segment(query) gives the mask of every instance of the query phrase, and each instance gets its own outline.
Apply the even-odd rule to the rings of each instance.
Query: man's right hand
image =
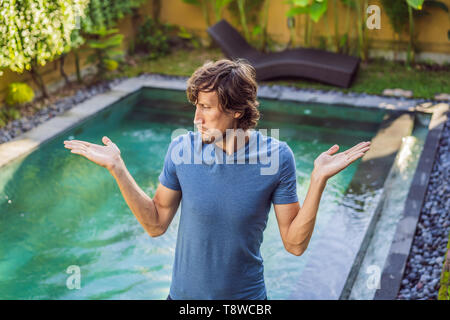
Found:
[[[104,136],[101,141],[106,145],[104,146],[90,143],[85,141],[77,140],[68,140],[64,141],[65,148],[71,149],[71,153],[78,154],[99,165],[106,168],[110,171],[121,162],[120,150],[108,137]]]

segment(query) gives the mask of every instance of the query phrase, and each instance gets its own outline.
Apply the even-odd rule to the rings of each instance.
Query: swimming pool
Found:
[[[129,171],[141,188],[152,197],[158,184],[158,178],[173,131],[179,128],[193,130],[194,107],[186,102],[185,92],[160,89],[142,89],[117,102],[80,125],[59,135],[29,155],[22,157],[0,169],[0,299],[164,299],[169,291],[179,217],[178,211],[167,232],[162,237],[152,238],[147,235],[127,206],[115,181],[106,170],[77,155],[72,154],[63,148],[63,140],[76,139],[101,144],[101,137],[105,135],[117,144]],[[297,188],[300,202],[305,198],[314,159],[317,155],[337,142],[343,150],[360,141],[370,140],[376,136],[386,116],[386,111],[345,107],[338,108],[331,106],[260,99],[262,118],[257,128],[279,128],[280,140],[286,141],[294,152],[297,168]],[[366,209],[377,205],[379,189],[356,178],[359,167],[359,161],[331,179],[325,189],[316,222],[316,226],[307,251],[300,258],[289,254],[283,247],[273,209],[271,210],[261,249],[265,267],[265,278],[269,299],[288,299],[294,297],[299,288],[297,284],[322,251],[321,240],[325,239],[344,205],[347,216],[353,218],[357,227]],[[81,290],[69,290],[66,283],[70,275],[66,271],[68,266],[79,266],[81,273]],[[333,248],[339,252],[347,251],[346,244],[334,243]],[[349,186],[357,188],[359,192],[349,192]]]

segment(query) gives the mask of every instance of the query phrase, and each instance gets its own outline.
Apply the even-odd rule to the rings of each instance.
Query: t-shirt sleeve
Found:
[[[179,139],[174,139],[169,146],[168,150],[165,157],[163,169],[159,176],[159,180],[161,184],[170,189],[179,191],[181,188],[178,178],[176,170],[176,166],[172,159],[171,155],[174,148],[178,143],[180,143]]]
[[[280,169],[279,182],[276,188],[273,193],[272,198],[272,202],[275,204],[283,204],[294,203],[298,201],[297,191],[296,170],[295,158],[293,153],[289,146],[285,143],[280,145],[280,159],[281,164]]]

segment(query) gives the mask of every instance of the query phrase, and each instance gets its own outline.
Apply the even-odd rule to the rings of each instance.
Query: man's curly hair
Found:
[[[219,106],[223,112],[229,113],[234,112],[240,112],[241,116],[238,119],[237,127],[245,130],[255,128],[260,117],[258,108],[259,104],[257,100],[257,86],[255,69],[245,59],[237,59],[232,61],[227,59],[223,59],[215,62],[208,61],[202,66],[197,69],[187,81],[187,99],[196,106],[199,92],[216,92],[219,100]]]

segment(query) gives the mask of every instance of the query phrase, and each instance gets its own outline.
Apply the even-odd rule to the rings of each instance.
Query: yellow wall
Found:
[[[450,55],[450,42],[447,38],[447,30],[450,30],[450,15],[438,9],[429,9],[431,15],[416,21],[415,27],[417,32],[417,43],[420,51],[444,54]],[[200,8],[185,3],[180,0],[161,0],[162,4],[160,16],[162,21],[183,26],[190,30],[207,39],[206,25]],[[283,0],[271,0],[269,9],[268,26],[268,32],[270,37],[284,46],[289,40],[289,31],[287,27],[285,12],[290,8]],[[379,1],[371,0],[368,5],[377,4],[381,9],[381,30],[367,30],[371,43],[371,48],[378,49],[391,50],[394,39],[394,33]],[[20,75],[5,70],[4,75],[0,77],[0,106],[4,98],[8,83],[15,81],[23,81],[28,83],[36,89],[28,73]],[[123,48],[127,48],[129,42],[137,28],[137,22],[128,17],[119,24],[120,32],[125,35]],[[40,69],[44,76],[44,82],[50,83],[61,79],[59,73],[57,62],[50,62]],[[294,45],[301,46],[303,42],[304,18],[297,18],[296,25],[296,35]],[[338,5],[339,31],[344,33],[347,19],[345,8],[337,1]],[[323,17],[314,27],[313,38],[316,45],[318,37],[326,35],[326,29]],[[74,74],[75,70],[72,52],[65,61],[65,70],[67,74]],[[152,6],[150,0],[139,9],[143,17],[152,16]],[[334,35],[334,17],[333,10],[329,10],[327,14],[331,35]],[[408,33],[404,32],[400,38],[400,49],[405,50],[409,41]],[[351,31],[350,36],[353,38],[357,36],[354,26],[355,16],[352,12],[349,23]],[[82,54],[82,67],[86,67],[85,59],[88,54]],[[234,21],[226,10],[224,16],[228,21]],[[446,3],[450,9],[450,0],[440,0]],[[210,17],[214,22],[214,16],[212,11]],[[334,2],[329,0],[330,5]]]
[[[420,50],[429,52],[444,53],[450,54],[450,42],[447,37],[447,30],[450,30],[450,14],[436,8],[427,9],[431,14],[416,21],[417,42]],[[201,35],[206,35],[206,24],[199,8],[195,6],[183,3],[181,0],[164,0],[161,12],[161,20],[165,22],[177,24],[198,32]],[[287,26],[285,13],[289,10],[289,5],[285,4],[283,0],[271,0],[269,8],[268,31],[269,35],[278,42],[287,43],[289,39],[289,30]],[[381,10],[381,30],[368,30],[368,34],[375,48],[390,48],[390,43],[394,42],[394,33],[390,25],[389,20],[379,0],[370,0],[369,5],[378,5]],[[300,46],[303,42],[304,21],[303,17],[297,17],[296,28],[296,44]],[[340,30],[344,31],[346,24],[346,10],[339,0],[338,1],[338,21]],[[313,37],[316,38],[321,35],[326,36],[326,30],[323,17],[314,27]],[[334,35],[334,14],[331,8],[333,1],[329,0],[330,9],[327,13],[329,27],[332,35]],[[350,21],[350,28],[353,33],[353,37],[357,36],[354,28],[356,17],[355,12],[351,12]],[[405,45],[409,42],[409,33],[404,31],[399,40]],[[224,17],[231,22],[229,12],[225,12]],[[450,0],[440,0],[443,2],[450,8]],[[212,21],[214,21],[213,13],[211,12]],[[151,7],[147,5],[147,10]],[[394,1],[403,1],[401,0],[391,0]]]

